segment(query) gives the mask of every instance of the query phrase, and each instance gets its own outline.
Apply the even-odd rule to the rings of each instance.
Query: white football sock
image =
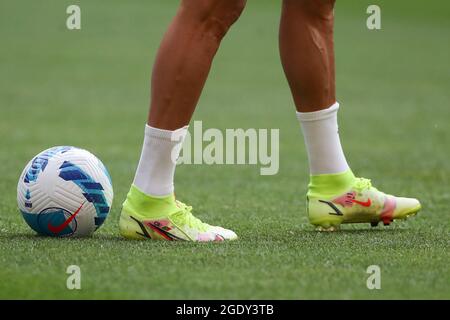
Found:
[[[339,104],[337,102],[329,108],[313,112],[297,112],[297,117],[300,122],[303,134],[308,155],[310,171],[311,175],[341,173],[347,171],[349,167],[342,149],[338,132],[337,116],[337,112],[339,108]]]
[[[188,126],[173,131],[154,128],[146,124],[144,141],[140,159],[135,176],[133,184],[144,193],[154,196],[166,196],[174,193],[174,175],[176,164],[176,160],[178,157],[185,137],[187,132]]]

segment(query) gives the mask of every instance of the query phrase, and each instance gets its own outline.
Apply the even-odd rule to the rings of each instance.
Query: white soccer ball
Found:
[[[50,236],[89,236],[103,224],[110,210],[113,199],[113,192],[112,181],[106,168],[100,160],[88,151],[70,146],[58,146],[46,150],[38,154],[27,164],[20,177],[17,189],[17,196],[18,206],[27,224],[39,234]]]

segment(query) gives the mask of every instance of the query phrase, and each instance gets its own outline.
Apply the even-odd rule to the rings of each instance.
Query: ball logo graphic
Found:
[[[54,219],[49,219],[51,220],[47,222],[47,228],[54,234],[59,234],[69,227],[70,232],[73,234],[76,230],[77,223],[76,222],[76,216],[80,211],[83,205],[81,205],[79,209],[72,214],[70,214],[67,210],[61,209],[62,210],[55,212],[54,211],[50,212],[49,213],[47,208],[44,212],[44,214],[49,215],[53,218],[54,217],[55,217],[57,213],[59,217],[63,216],[64,220],[63,222],[59,221],[58,222],[56,226],[55,227],[54,221],[55,223]],[[39,216],[40,219],[43,213],[41,212]]]
[[[113,191],[111,179],[107,170],[100,160],[86,150],[73,147],[62,146],[48,149],[40,153],[29,162],[21,174],[18,185],[17,196],[19,209],[28,225],[39,234],[50,236],[66,237],[71,236],[86,236],[91,234],[103,224],[110,210],[113,198]]]
[[[77,226],[76,216],[80,211],[82,207],[80,205],[80,208],[72,214],[68,211],[64,209],[60,208],[46,208],[43,212],[39,213],[37,219],[40,230],[47,230],[51,232],[46,235],[52,236],[54,235],[63,236],[69,236],[73,234],[76,230]]]

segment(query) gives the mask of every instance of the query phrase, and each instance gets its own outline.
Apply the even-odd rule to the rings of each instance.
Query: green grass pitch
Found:
[[[340,132],[349,162],[358,175],[371,178],[379,189],[395,194],[419,197],[423,205],[422,213],[411,220],[373,229],[368,225],[346,226],[338,233],[316,233],[308,223],[304,203],[308,178],[307,159],[287,84],[278,58],[277,35],[280,1],[250,0],[244,14],[223,42],[195,116],[209,128],[280,128],[280,172],[274,176],[259,176],[259,166],[179,166],[176,177],[177,197],[193,205],[197,215],[206,221],[232,228],[240,235],[240,241],[223,244],[202,244],[124,241],[118,234],[118,220],[121,204],[132,180],[140,151],[149,95],[149,74],[156,49],[179,1],[110,0],[52,1],[1,0],[0,12],[0,298],[128,299],[189,298],[224,299],[303,299],[342,298],[347,299],[450,298],[449,212],[450,148],[449,3],[445,1],[364,1],[337,0],[336,12],[337,93],[341,104]],[[113,209],[103,227],[89,239],[50,239],[36,236],[21,218],[16,205],[16,182],[26,162],[39,151],[54,145],[75,145],[92,151],[106,164],[112,176],[115,192]],[[67,5],[80,4],[82,12],[82,30],[69,32],[65,26]],[[371,31],[366,28],[366,9],[369,4],[379,4],[382,10],[382,30]],[[73,264],[79,265],[82,271],[81,290],[66,290],[66,267]],[[382,290],[367,290],[368,265],[380,265]]]

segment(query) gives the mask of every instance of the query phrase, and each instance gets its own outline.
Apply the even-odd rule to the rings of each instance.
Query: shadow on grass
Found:
[[[328,234],[332,234],[336,235],[343,234],[373,234],[394,233],[401,233],[410,232],[410,230],[406,229],[387,229],[389,228],[377,229],[366,228],[364,229],[342,229],[335,231],[319,231],[311,229],[312,230],[301,230],[300,233],[307,233]]]
[[[303,227],[301,226],[295,229],[286,230],[282,232],[274,232],[266,230],[263,232],[256,234],[247,232],[242,234],[241,241],[250,242],[263,242],[268,243],[272,242],[285,243],[300,243],[304,242],[311,243],[327,239],[338,241],[342,240],[359,241],[366,239],[368,240],[373,239],[403,237],[408,236],[416,231],[410,229],[396,228],[377,228],[343,229],[331,232],[317,231],[310,227]]]
[[[126,239],[118,234],[96,233],[92,236],[88,237],[50,237],[27,232],[15,233],[8,233],[0,234],[0,241],[15,241],[51,243],[84,243],[92,245],[103,245],[101,244],[124,246],[124,245],[137,246],[168,247],[207,247],[211,246],[234,247],[259,246],[261,242],[266,243],[280,243],[304,241],[316,241],[321,238],[335,238],[333,239],[345,238],[349,236],[355,236],[355,240],[360,239],[361,236],[373,237],[386,236],[404,235],[414,231],[401,228],[377,228],[343,229],[332,232],[317,231],[309,227],[301,227],[285,232],[278,232],[281,230],[265,231],[255,234],[256,230],[247,230],[239,234],[240,238],[236,241],[226,241],[226,243],[205,243],[182,241],[160,241],[134,240]]]
[[[23,240],[46,241],[98,241],[130,241],[125,239],[119,235],[103,234],[94,234],[93,236],[83,237],[53,237],[31,233],[9,233],[7,234],[0,234],[0,239],[13,240]]]
[[[55,245],[59,244],[76,245],[84,244],[88,246],[97,246],[104,245],[110,247],[116,246],[118,247],[161,248],[184,248],[201,247],[226,246],[231,245],[232,242],[223,243],[211,242],[207,243],[203,242],[175,241],[165,241],[155,240],[151,241],[143,239],[143,240],[126,239],[119,235],[109,234],[95,234],[89,237],[53,237],[31,233],[21,232],[23,233],[14,233],[0,234],[0,242],[6,242],[19,241],[25,243],[34,243],[51,244]],[[235,245],[238,242],[234,241]]]

